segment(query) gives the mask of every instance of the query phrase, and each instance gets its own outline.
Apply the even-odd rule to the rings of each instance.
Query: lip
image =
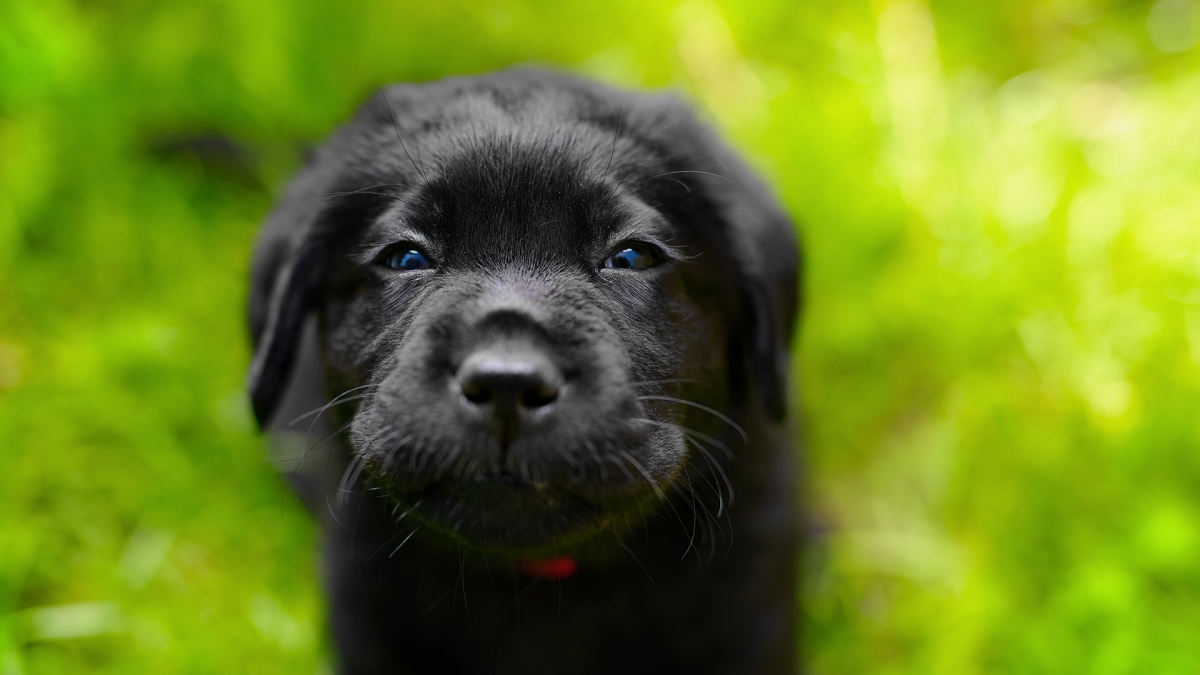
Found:
[[[459,500],[478,509],[484,509],[499,516],[509,513],[516,515],[529,515],[533,513],[554,513],[566,510],[589,510],[595,507],[585,500],[545,482],[535,482],[507,474],[481,474],[466,480],[444,479],[423,490],[422,500],[430,499],[433,504],[438,498]]]
[[[468,480],[442,480],[420,492],[418,516],[433,526],[469,543],[484,548],[511,550],[540,550],[582,537],[602,527],[606,519],[607,511],[578,496],[545,483],[536,483],[506,474],[476,476]]]

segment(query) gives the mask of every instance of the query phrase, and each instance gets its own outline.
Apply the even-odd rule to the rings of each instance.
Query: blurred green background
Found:
[[[0,0],[0,673],[327,673],[313,523],[284,491],[250,420],[241,382],[248,359],[243,313],[248,257],[254,230],[301,154],[385,81],[418,81],[530,62],[553,64],[624,85],[681,88],[763,169],[798,219],[807,251],[807,308],[795,363],[794,415],[802,422],[814,536],[802,567],[802,644],[810,673],[1200,673],[1200,17],[1197,1],[924,0],[497,2],[84,2]]]

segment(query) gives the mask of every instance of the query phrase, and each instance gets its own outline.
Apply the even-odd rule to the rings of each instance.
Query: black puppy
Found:
[[[674,96],[627,93],[560,74],[523,70],[381,90],[320,149],[266,222],[256,251],[250,305],[255,350],[248,384],[258,421],[287,420],[307,389],[339,394],[318,410],[334,419],[337,446],[319,467],[340,478],[318,502],[326,521],[325,562],[335,640],[343,673],[784,673],[794,667],[797,523],[794,460],[783,424],[789,344],[797,307],[797,250],[791,222],[757,177]],[[309,316],[315,316],[315,342],[304,346]]]

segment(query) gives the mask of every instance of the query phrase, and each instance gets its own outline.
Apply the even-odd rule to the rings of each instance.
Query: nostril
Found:
[[[492,397],[490,388],[485,383],[475,379],[471,379],[461,384],[461,390],[462,394],[466,400],[476,405],[483,405],[488,403]]]
[[[546,383],[542,382],[526,388],[522,391],[521,403],[527,410],[534,410],[545,407],[553,403],[558,398],[558,389]]]

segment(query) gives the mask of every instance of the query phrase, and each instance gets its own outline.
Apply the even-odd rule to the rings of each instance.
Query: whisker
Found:
[[[393,201],[408,205],[410,203],[406,200],[388,193],[360,190],[339,194],[335,194],[322,200],[322,204],[337,199],[343,198],[349,196],[362,194],[386,197]]]
[[[700,506],[708,516],[710,522],[709,527],[709,531],[712,531],[712,527],[714,524],[722,534],[726,534],[724,530],[721,530],[720,517],[722,512],[719,509],[715,516],[701,500]],[[721,497],[721,490],[720,485],[715,484],[705,476],[703,471],[697,470],[697,472],[704,481],[704,484],[708,485],[710,490],[711,488],[719,501]],[[713,544],[713,551],[717,550],[715,541]],[[691,479],[690,473],[687,479]]]
[[[685,435],[685,439],[700,451],[714,471],[719,474],[724,481],[727,489],[730,493],[729,506],[732,507],[735,497],[734,489],[730,480],[727,474],[717,461],[702,444],[689,436]]]
[[[667,498],[657,483],[648,471],[635,459],[627,452],[623,450],[617,451],[637,469],[652,487],[654,491],[661,501],[667,502]]]
[[[638,182],[633,185],[634,187],[656,179],[671,175],[682,174],[686,173],[693,174],[700,174],[707,175],[719,178],[736,187],[738,186],[730,179],[720,174],[705,171],[695,170],[677,170],[675,171],[665,172]]]
[[[462,451],[462,445],[455,444],[450,452],[444,453],[444,457],[437,465],[434,471],[434,475],[440,477],[446,469],[449,466],[458,459]]]
[[[610,152],[610,156],[606,168],[604,176],[606,180],[611,169],[613,159],[615,155],[615,147],[620,136],[623,118],[622,115],[628,92],[622,94],[622,99],[618,109],[617,118],[617,123]]]
[[[416,461],[419,454],[423,453],[422,447],[422,443],[418,442],[409,452],[409,456],[408,467],[410,472],[415,472],[417,469]]]
[[[329,499],[328,495],[326,495],[325,499],[327,506],[328,511],[334,522],[348,532],[353,532],[353,530],[341,522],[337,515],[332,508],[332,504]]]
[[[719,484],[715,484],[709,480],[704,471],[698,471],[699,474],[719,498],[719,503],[717,516],[719,517],[724,511],[724,502],[723,493]],[[689,443],[696,447],[703,453],[702,457],[710,469],[715,473],[719,467],[714,464],[712,458],[698,442],[694,439],[684,435],[685,442]]]
[[[517,606],[523,598],[538,582],[542,577],[539,575],[534,575],[532,581],[514,597],[513,607]]]
[[[589,439],[584,438],[584,443],[585,447],[596,464],[599,470],[600,478],[602,483],[608,482],[609,474],[605,463],[594,443]]]
[[[716,551],[716,535],[714,531],[714,525],[716,525],[716,529],[721,532],[719,523],[713,515],[704,501],[695,490],[690,473],[684,466],[684,472],[687,482],[687,487],[693,500],[694,509],[697,504],[705,516],[704,523],[704,537],[710,542],[710,551],[706,560],[700,560],[701,564],[707,561],[711,561]],[[710,487],[714,486],[703,476],[703,472],[699,472],[701,476]]]
[[[625,466],[625,463],[621,462],[614,461],[612,462],[619,468],[626,478],[627,483],[631,484],[635,481],[634,477]]]
[[[352,190],[313,194],[300,201],[307,201],[312,199],[321,198],[323,202],[327,201],[331,198],[336,198],[348,196],[356,194],[382,194],[370,191],[380,188],[389,187],[401,188],[402,192],[408,193],[412,191],[411,188],[407,188],[405,185],[393,183],[383,183]],[[393,196],[385,194],[383,196]]]
[[[331,407],[343,401],[342,398],[348,394],[365,389],[380,386],[376,383],[373,383],[349,389],[340,394],[327,403],[303,414],[290,421],[286,426],[290,427],[307,418],[314,415],[320,415]],[[356,398],[345,399],[346,401],[353,400],[357,400],[362,397],[354,397]],[[307,431],[311,432],[311,428]]]
[[[350,420],[332,431],[318,441],[310,450],[314,449],[326,441],[334,438],[339,435],[351,426],[354,420]],[[329,463],[334,453],[331,451],[326,453],[326,461],[323,475],[327,476],[330,468]],[[305,455],[309,454],[306,451]]]
[[[401,144],[406,156],[420,174],[423,180],[428,184],[428,179],[422,167],[413,161],[412,157],[408,152],[407,148],[399,131],[395,116],[388,96],[385,91],[382,95],[384,99],[388,109],[390,120],[397,138]]]
[[[611,532],[618,543],[646,575],[653,585],[655,583],[653,578],[646,569],[631,549],[625,543],[620,537],[612,526],[605,527]]]
[[[335,405],[369,397],[370,393],[357,396],[346,397],[354,392],[380,386],[374,383],[348,389],[337,395],[330,401],[320,407],[300,415],[288,423],[288,427],[293,426],[307,417],[314,416],[305,432],[306,437],[311,436],[313,430],[321,415]],[[340,426],[305,449],[298,459],[290,472],[289,481],[295,481],[301,467],[310,454],[326,441],[340,434],[352,425],[353,419]],[[332,448],[327,452],[325,472],[328,472],[329,459],[332,454]],[[326,496],[327,505],[336,522],[340,525],[342,524],[333,513],[332,506],[328,504],[328,496]],[[338,497],[342,497],[341,492]]]
[[[464,606],[468,619],[470,618],[470,613],[467,595],[465,573],[465,552],[460,545],[459,552],[460,561],[459,570],[459,575],[461,582],[463,594]]]
[[[630,421],[643,422],[679,431],[684,437],[685,441],[689,442],[704,455],[705,460],[714,471],[720,474],[730,493],[729,506],[733,505],[735,495],[731,480],[717,459],[713,457],[706,447],[694,437],[699,437],[721,447],[726,453],[731,462],[733,458],[733,453],[729,448],[719,441],[699,432],[676,424],[643,418],[630,418]],[[718,518],[723,510],[723,497],[722,504],[717,514]],[[720,499],[722,494],[717,490]]]
[[[623,450],[618,450],[619,454],[621,455],[637,469],[650,484],[659,498],[661,502],[667,505],[675,515],[682,529],[686,534],[687,530],[682,518],[675,506],[665,495],[657,483],[643,466],[627,452]]]
[[[579,462],[571,453],[568,449],[559,445],[555,445],[555,452],[565,460],[569,465],[573,469],[578,473],[580,466]]]
[[[389,471],[393,460],[399,452],[403,449],[405,444],[411,440],[413,437],[410,433],[396,443],[394,448],[388,451],[388,453],[381,464],[381,471],[385,472]]]
[[[364,562],[360,569],[360,573],[364,570],[369,562],[381,551],[389,544],[406,531],[400,528],[397,532],[390,537],[373,552]],[[400,545],[403,546],[403,541]]]
[[[298,459],[286,460],[297,462],[290,473],[290,480],[294,481],[299,470],[312,451],[317,448],[326,441],[336,436],[351,426],[354,420],[352,420],[340,426],[323,437],[319,439],[305,450]],[[327,472],[329,459],[333,452],[327,452],[325,472]],[[305,435],[308,436],[311,432],[312,426],[311,424],[308,431]]]
[[[373,435],[371,439],[367,443],[365,447],[380,446],[385,446],[400,433],[400,429],[396,429],[390,424],[383,427]],[[380,434],[387,434],[380,438]]]
[[[656,395],[637,396],[638,400],[659,400],[678,403],[699,409],[709,413],[728,424],[739,433],[745,443],[749,442],[748,435],[744,429],[730,418],[722,413],[714,409],[692,401],[668,396]]]
[[[339,506],[344,506],[346,501],[346,495],[352,491],[347,488],[348,485],[353,485],[357,481],[360,474],[365,465],[358,455],[354,453],[340,481],[337,489]]]
[[[678,158],[700,156],[704,156],[714,159],[724,170],[728,170],[720,160],[710,153],[684,153],[680,154],[674,154],[645,161],[629,169],[623,174],[618,182],[618,189],[623,185],[626,177],[632,172],[649,164],[661,161]]]
[[[393,557],[411,538],[420,528],[420,526],[416,526],[408,536],[390,553],[388,557],[389,559]]]
[[[687,435],[698,438],[722,450],[728,460],[733,461],[735,456],[732,450],[726,444],[721,441],[696,430],[680,426],[677,427]]]
[[[646,386],[664,384],[687,383],[694,383],[699,380],[684,378],[680,379],[667,379],[657,380],[639,381],[628,383],[628,386]]]
[[[551,220],[542,223],[532,228],[519,240],[515,246],[519,246],[525,242],[530,237],[540,232],[542,227],[547,225],[556,223],[556,220]]]
[[[666,179],[679,185],[685,189],[688,194],[692,194],[691,188],[680,180],[673,178],[666,178]]]
[[[415,502],[396,519],[396,524],[399,524],[399,521],[403,520],[409,513],[420,506],[421,500]],[[402,505],[397,502],[393,508],[391,516],[395,517],[396,512]]]
[[[312,423],[305,433],[310,435],[321,414],[336,406],[367,398],[373,394],[368,393],[355,396],[351,396],[337,401],[328,403],[321,407],[308,412],[296,418],[287,425],[291,427],[307,418],[316,416]]]
[[[696,502],[693,489],[693,495],[690,500],[692,505],[693,517],[693,524],[689,539],[688,545],[680,558],[682,561],[693,548],[698,518],[696,507]],[[684,498],[688,498],[688,495],[684,493],[678,482],[673,482],[671,486],[673,490]]]
[[[636,422],[643,422],[677,430],[686,435],[695,437],[714,445],[721,449],[729,461],[733,461],[735,457],[733,452],[729,447],[721,441],[698,431],[670,422],[635,417],[628,420]]]

